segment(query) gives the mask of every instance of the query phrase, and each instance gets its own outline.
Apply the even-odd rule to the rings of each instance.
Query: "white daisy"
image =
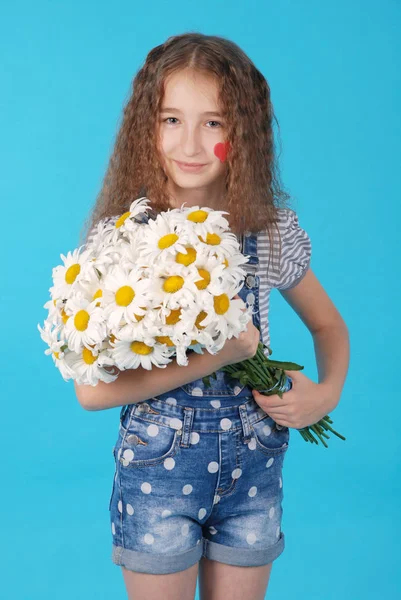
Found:
[[[117,367],[122,370],[127,369],[134,369],[140,367],[148,370],[152,370],[152,365],[163,368],[171,361],[164,347],[146,339],[146,343],[143,339],[129,340],[121,340],[115,339],[115,348],[111,350],[111,355]]]
[[[104,353],[100,353],[93,348],[88,348],[84,347],[79,353],[71,352],[66,353],[64,360],[70,370],[73,374],[74,378],[78,385],[82,384],[95,386],[99,380],[108,383],[116,380],[118,373],[117,369],[106,370],[106,366],[114,366],[113,360]]]
[[[225,230],[229,229],[229,224],[226,218],[221,215],[226,214],[230,214],[226,211],[218,211],[207,207],[192,206],[182,210],[185,219],[182,222],[182,227],[184,231],[193,231],[198,236],[206,237],[208,233],[212,234],[217,230]]]
[[[154,269],[152,276],[149,280],[149,293],[154,300],[155,304],[174,309],[185,307],[193,306],[195,302],[197,291],[196,282],[202,280],[197,270],[195,271],[177,263],[165,264],[162,269]]]
[[[66,310],[70,311],[71,315],[65,325],[65,335],[68,343],[68,347],[75,352],[79,353],[83,346],[88,347],[95,344],[100,344],[107,335],[104,313],[102,308],[97,307],[97,299],[92,302],[80,294],[74,298],[70,298],[66,304]]]
[[[193,233],[188,235],[192,244],[203,253],[210,255],[215,254],[220,261],[224,261],[224,259],[239,252],[239,245],[238,240],[234,233],[229,232],[216,228],[213,233],[208,233],[204,236],[200,235],[199,236]]]
[[[67,344],[65,339],[60,337],[59,335],[63,328],[63,326],[59,325],[55,327],[51,321],[47,319],[44,322],[44,328],[42,329],[38,323],[37,326],[43,341],[48,344],[49,348],[43,352],[47,355],[51,354],[54,361],[58,360],[64,357],[63,347],[65,349]]]
[[[81,254],[80,252],[83,246],[71,252],[68,253],[66,258],[62,253],[60,256],[65,264],[54,267],[52,273],[54,284],[53,293],[58,297],[69,298],[71,293],[71,289],[75,282],[81,278],[80,274],[83,266],[87,260],[89,260],[92,255],[92,250],[90,249],[84,250]]]
[[[119,328],[121,320],[124,319],[125,323],[136,323],[135,314],[139,315],[143,315],[145,309],[151,306],[151,301],[148,297],[147,292],[150,286],[150,282],[146,278],[141,279],[141,273],[139,269],[134,269],[129,272],[117,265],[114,265],[110,272],[104,277],[104,309],[108,327],[114,330]]]
[[[207,304],[204,311],[208,313],[206,317],[202,322],[202,326],[206,326],[212,323],[215,330],[229,340],[233,335],[238,336],[240,332],[244,330],[246,323],[248,323],[251,317],[250,311],[241,310],[247,307],[241,298],[233,298],[238,292],[242,285],[237,288],[230,285],[220,289],[220,293],[204,299]]]
[[[169,257],[174,258],[177,252],[186,253],[185,246],[188,240],[186,236],[175,233],[174,228],[170,225],[167,214],[160,213],[155,219],[148,222],[147,226],[143,228],[143,234],[141,242],[139,245],[139,250],[141,258],[151,265],[156,261],[164,261],[169,259]]]

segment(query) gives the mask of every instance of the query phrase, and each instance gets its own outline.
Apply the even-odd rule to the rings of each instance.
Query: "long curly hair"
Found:
[[[167,177],[162,167],[157,150],[157,134],[158,116],[163,98],[165,80],[172,73],[188,68],[215,78],[219,91],[219,103],[226,122],[228,140],[231,148],[226,161],[226,194],[221,203],[221,210],[227,210],[230,230],[235,233],[267,231],[270,239],[270,259],[274,251],[273,226],[278,231],[281,255],[281,240],[277,224],[277,209],[286,205],[290,196],[282,189],[273,133],[273,119],[279,125],[274,113],[267,81],[246,54],[233,42],[222,37],[190,32],[180,35],[169,37],[166,42],[153,48],[133,80],[131,94],[123,110],[122,121],[102,184],[101,190],[83,227],[85,243],[92,228],[103,218],[125,213],[134,199],[147,196],[155,213],[171,208],[166,186]]]

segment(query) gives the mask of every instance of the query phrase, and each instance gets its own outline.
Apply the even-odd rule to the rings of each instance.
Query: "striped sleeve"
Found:
[[[280,267],[278,281],[274,287],[281,290],[287,290],[296,286],[303,278],[306,274],[310,265],[311,255],[311,241],[309,236],[305,230],[299,225],[297,214],[292,209],[284,209],[283,212],[286,218],[278,222],[282,239],[282,245]]]

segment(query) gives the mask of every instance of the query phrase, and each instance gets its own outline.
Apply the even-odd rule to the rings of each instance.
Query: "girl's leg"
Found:
[[[194,600],[195,594],[199,562],[184,571],[168,574],[150,574],[138,572],[133,572],[121,566],[128,596],[128,600],[167,600]]]
[[[202,557],[199,564],[199,587],[201,600],[238,600],[264,600],[268,584],[273,562],[263,566],[251,567],[234,566]]]

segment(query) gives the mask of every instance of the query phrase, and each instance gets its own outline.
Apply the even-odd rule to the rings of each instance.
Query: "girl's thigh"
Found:
[[[151,574],[139,572],[134,572],[122,567],[122,571],[128,596],[128,600],[159,600],[163,597],[163,600],[194,600],[195,596],[199,562],[186,569],[186,570],[168,574]]]
[[[273,563],[254,567],[249,567],[235,566],[212,560],[203,556],[200,561],[199,566],[199,582],[200,600],[243,600],[264,600],[270,576]]]

